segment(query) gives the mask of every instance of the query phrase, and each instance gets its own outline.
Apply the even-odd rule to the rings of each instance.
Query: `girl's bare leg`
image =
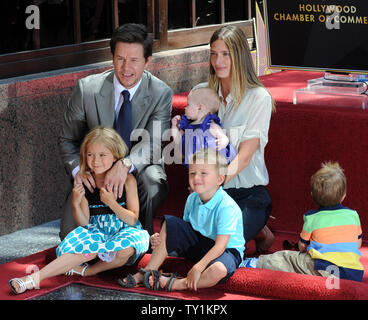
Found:
[[[131,256],[135,253],[135,249],[133,248],[128,248],[117,252],[116,256],[114,260],[110,262],[101,261],[101,260],[90,266],[85,270],[84,276],[92,276],[104,271],[120,267],[126,264]]]
[[[85,262],[95,258],[97,254],[92,254],[89,259],[82,254],[70,254],[66,253],[58,257],[43,268],[39,271],[33,273],[20,279],[26,281],[28,276],[32,277],[36,285],[36,288],[39,288],[40,282],[45,279],[65,273],[71,269],[71,268],[75,268],[81,264]],[[17,283],[13,281],[12,284],[17,291],[20,289]],[[30,289],[32,288],[32,284],[28,284],[28,288]]]

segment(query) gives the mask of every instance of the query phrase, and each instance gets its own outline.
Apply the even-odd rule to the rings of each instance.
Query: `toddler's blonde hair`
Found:
[[[311,177],[311,190],[313,199],[315,202],[317,204],[324,207],[333,206],[340,204],[343,198],[346,194],[346,178],[343,170],[337,162],[327,162],[322,164],[321,168]]]

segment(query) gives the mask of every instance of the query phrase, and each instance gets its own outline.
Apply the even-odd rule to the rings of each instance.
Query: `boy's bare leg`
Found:
[[[210,266],[206,269],[205,269],[201,275],[197,285],[197,289],[202,288],[207,288],[212,287],[218,283],[222,279],[227,275],[227,270],[224,264],[220,262],[216,262]],[[192,289],[187,286],[187,278],[178,278],[174,280],[172,285],[171,290],[183,290]],[[161,276],[159,282],[160,280],[160,286],[164,288],[167,284],[170,279],[170,277]],[[151,276],[149,280],[151,286],[153,286],[153,280]]]
[[[150,259],[148,263],[145,267],[144,269],[147,270],[158,270],[158,269],[164,261],[168,255],[166,247],[166,222],[164,222],[161,229],[160,234],[160,238],[161,242],[160,243],[153,251]],[[139,272],[138,272],[132,276],[135,280],[136,284],[142,283],[143,281],[143,274]],[[127,281],[126,277],[123,281],[125,282]]]

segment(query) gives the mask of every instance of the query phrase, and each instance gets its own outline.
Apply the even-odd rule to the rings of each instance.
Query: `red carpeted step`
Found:
[[[164,292],[157,292],[141,287],[130,289],[124,289],[117,283],[117,279],[124,276],[128,273],[135,273],[137,269],[146,265],[151,255],[147,254],[139,261],[138,265],[111,270],[92,277],[83,278],[78,276],[73,277],[59,276],[45,280],[41,285],[41,289],[29,291],[21,295],[12,294],[6,282],[11,278],[22,276],[36,268],[41,268],[55,258],[55,248],[51,248],[38,253],[4,264],[0,266],[0,300],[27,299],[42,295],[72,283],[81,283],[86,285],[146,294],[180,299],[209,300],[280,299],[315,300],[325,299],[364,300],[368,299],[368,278],[366,274],[362,283],[346,280],[340,280],[339,288],[329,288],[325,278],[270,270],[241,268],[224,284],[208,289],[203,289],[196,291],[174,292],[170,293]],[[193,264],[183,258],[169,257],[162,266],[162,270],[166,272],[178,272],[185,276]],[[282,242],[286,239],[293,241],[297,241],[298,235],[289,233],[275,233],[275,242],[271,248],[273,252],[282,249]],[[361,249],[363,256],[361,260],[365,268],[368,269],[368,245]],[[254,247],[252,243],[247,249],[248,256],[254,255]]]

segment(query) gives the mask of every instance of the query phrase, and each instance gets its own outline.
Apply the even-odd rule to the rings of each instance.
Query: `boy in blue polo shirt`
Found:
[[[146,287],[156,290],[179,290],[207,288],[226,281],[235,271],[242,260],[245,247],[245,241],[243,235],[242,213],[235,201],[223,190],[222,185],[225,179],[227,164],[226,158],[213,149],[201,149],[193,155],[189,165],[189,184],[193,191],[188,197],[184,211],[183,219],[173,216],[165,215],[160,234],[160,244],[154,248],[151,257],[146,267],[133,276],[129,275],[123,280],[118,281],[124,286],[134,286],[142,282]],[[185,278],[181,278],[176,274],[165,274],[157,271],[167,256],[171,251],[176,251],[178,255],[196,262]]]

